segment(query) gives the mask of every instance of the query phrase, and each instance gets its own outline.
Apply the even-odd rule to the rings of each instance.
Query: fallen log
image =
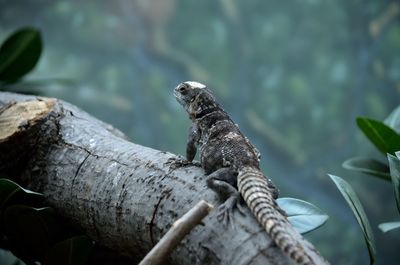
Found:
[[[204,200],[216,206],[220,203],[214,192],[206,187],[203,169],[191,164],[180,163],[182,158],[168,152],[156,150],[129,142],[124,134],[111,126],[100,121],[67,102],[50,98],[36,97],[3,92],[0,96],[0,173],[12,176],[25,187],[44,194],[48,204],[73,224],[83,229],[97,243],[115,250],[119,253],[141,259],[157,243],[176,220],[200,201]],[[170,264],[271,264],[276,265],[293,264],[271,241],[266,233],[249,212],[244,216],[236,212],[234,216],[235,220],[235,227],[226,227],[218,221],[214,210],[203,221],[203,225],[195,227],[169,256]],[[309,242],[304,241],[304,247],[309,255],[325,264],[323,260],[313,249]]]

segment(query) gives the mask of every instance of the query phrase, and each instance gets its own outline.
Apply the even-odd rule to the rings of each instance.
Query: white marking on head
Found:
[[[203,84],[195,81],[187,81],[183,83],[190,85],[188,86],[190,86],[194,88],[206,88],[206,85]]]

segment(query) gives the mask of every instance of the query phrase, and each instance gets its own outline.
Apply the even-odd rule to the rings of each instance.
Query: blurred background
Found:
[[[312,202],[331,217],[324,226],[306,236],[332,264],[368,264],[368,255],[360,229],[351,211],[326,173],[336,174],[350,182],[360,197],[372,225],[377,245],[378,264],[399,264],[400,230],[395,230],[385,234],[375,228],[378,223],[399,220],[391,183],[342,169],[341,165],[344,160],[355,155],[372,156],[385,161],[358,130],[354,120],[358,116],[368,116],[382,121],[399,103],[400,83],[400,2],[392,0],[340,0],[334,1],[320,0],[284,1],[262,0],[123,0],[105,1],[49,0],[0,1],[0,41],[20,26],[34,26],[41,30],[44,43],[44,52],[38,67],[14,89],[67,100],[125,132],[135,143],[184,155],[189,120],[172,95],[172,89],[179,83],[186,80],[195,80],[209,85],[225,109],[261,152],[263,170],[280,188],[282,197],[295,197]]]

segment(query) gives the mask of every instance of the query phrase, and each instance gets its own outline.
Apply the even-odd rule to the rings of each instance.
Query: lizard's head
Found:
[[[218,107],[213,95],[212,94],[205,85],[197,82],[191,81],[187,81],[179,84],[174,90],[174,95],[177,100],[185,109],[188,113],[191,118],[195,118],[211,109]]]

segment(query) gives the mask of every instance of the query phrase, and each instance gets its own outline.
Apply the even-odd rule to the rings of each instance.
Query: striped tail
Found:
[[[274,188],[269,185],[263,174],[257,169],[249,167],[246,167],[239,170],[238,177],[238,188],[241,195],[252,212],[271,238],[283,252],[300,265],[316,265],[312,259],[305,251],[300,241],[303,237],[291,226],[286,217],[282,215],[279,207],[273,197]]]

